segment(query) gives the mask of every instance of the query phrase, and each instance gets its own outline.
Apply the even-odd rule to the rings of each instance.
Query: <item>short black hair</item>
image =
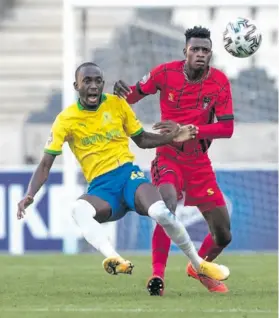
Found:
[[[209,39],[211,43],[212,42],[210,37],[211,33],[210,30],[204,27],[200,26],[195,26],[192,28],[190,28],[185,31],[186,44],[191,38],[200,38]]]
[[[83,63],[77,67],[76,71],[75,72],[75,79],[77,80],[78,75],[81,69],[88,66],[94,66],[100,68],[96,63],[90,62],[85,62]]]

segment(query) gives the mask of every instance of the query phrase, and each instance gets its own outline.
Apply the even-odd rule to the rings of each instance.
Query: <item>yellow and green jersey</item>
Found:
[[[51,154],[58,155],[62,153],[62,147],[64,142],[68,142],[71,149],[80,164],[86,180],[90,182],[95,178],[117,168],[128,162],[133,162],[134,156],[129,149],[129,137],[140,134],[143,130],[142,125],[129,105],[124,99],[121,99],[114,95],[108,94],[103,94],[100,104],[96,110],[89,111],[84,109],[78,101],[62,111],[56,118],[55,122],[53,123],[50,136],[45,147],[45,152]]]

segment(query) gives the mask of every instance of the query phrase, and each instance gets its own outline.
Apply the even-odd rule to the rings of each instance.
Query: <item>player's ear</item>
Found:
[[[187,51],[185,46],[183,49],[183,53],[186,58]]]
[[[74,82],[73,85],[75,90],[78,91],[78,87],[77,82]]]

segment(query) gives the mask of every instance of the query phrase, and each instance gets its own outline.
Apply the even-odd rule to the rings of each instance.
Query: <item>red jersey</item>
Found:
[[[155,68],[132,88],[133,93],[128,96],[127,101],[132,104],[149,94],[154,94],[160,91],[161,120],[172,120],[181,124],[192,124],[199,127],[199,133],[196,139],[183,143],[174,143],[170,145],[157,148],[158,153],[166,152],[172,148],[178,154],[185,156],[195,156],[199,153],[205,153],[211,144],[212,139],[230,137],[233,129],[233,111],[231,91],[229,81],[225,74],[216,68],[210,67],[209,70],[202,80],[196,83],[188,81],[184,71],[185,60],[181,61],[175,61],[159,65]],[[213,123],[216,116],[218,123]]]

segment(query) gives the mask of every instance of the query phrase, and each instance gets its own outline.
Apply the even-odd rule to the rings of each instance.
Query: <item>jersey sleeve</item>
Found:
[[[165,64],[161,64],[153,69],[138,82],[137,81],[136,88],[137,90],[140,95],[144,95],[154,94],[159,90],[161,89],[164,83],[165,77]]]
[[[230,83],[228,79],[226,79],[222,85],[221,89],[220,89],[219,93],[215,107],[216,115],[218,121],[227,120],[232,120],[234,119],[233,110],[233,106],[231,88]]]
[[[65,122],[61,117],[61,115],[58,115],[55,120],[52,126],[51,130],[50,135],[46,143],[44,150],[45,153],[47,153],[55,155],[60,155],[62,152],[62,148],[63,144],[66,140],[67,136],[67,128]]]
[[[132,109],[130,105],[123,99],[121,99],[122,104],[123,118],[124,118],[123,122],[123,126],[127,136],[132,137],[139,135],[143,130],[143,127],[141,123],[137,118],[135,113]]]

